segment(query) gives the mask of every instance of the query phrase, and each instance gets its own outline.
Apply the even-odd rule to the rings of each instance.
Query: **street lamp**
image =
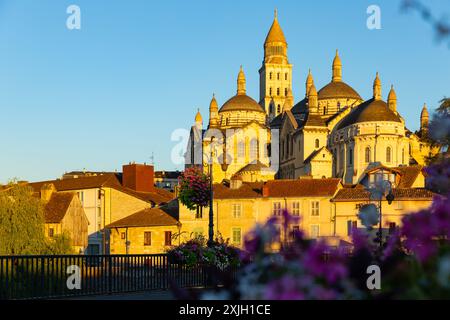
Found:
[[[213,147],[214,139],[214,135],[211,139],[210,148],[211,148],[210,155],[209,167],[210,179],[210,199],[209,222],[208,243],[207,243],[209,247],[212,247],[214,240],[214,230],[213,215],[214,217],[213,210],[213,156],[214,151]]]
[[[391,181],[387,180],[382,180],[380,186],[381,190],[378,190],[374,191],[378,194],[379,206],[379,225],[378,238],[379,242],[380,252],[381,253],[383,247],[382,226],[382,207],[383,195],[387,201],[389,205],[391,205],[394,199],[394,195],[392,192],[392,185]],[[386,182],[388,185],[388,192],[386,195],[386,190],[385,186]],[[371,195],[373,194],[371,191]]]

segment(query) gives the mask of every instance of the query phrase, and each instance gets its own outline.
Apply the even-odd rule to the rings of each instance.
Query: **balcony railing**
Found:
[[[34,256],[0,256],[0,299],[30,299],[51,298],[131,292],[153,290],[163,290],[168,289],[173,285],[180,288],[195,287],[203,287],[207,285],[208,266],[199,265],[194,267],[181,264],[173,264],[168,260],[168,256],[164,254],[154,254],[150,255],[56,255]]]

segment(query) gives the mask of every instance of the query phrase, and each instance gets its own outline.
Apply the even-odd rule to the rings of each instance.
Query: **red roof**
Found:
[[[223,184],[214,184],[214,199],[231,199],[254,198],[259,198],[263,197],[263,187],[265,191],[264,194],[269,197],[332,197],[336,192],[340,183],[340,179],[334,178],[330,178],[326,179],[293,179],[273,180],[265,182],[266,183],[260,182],[253,183],[243,182],[241,188],[233,189]]]
[[[153,192],[138,192],[129,188],[123,187],[114,172],[95,176],[86,176],[75,178],[61,179],[37,182],[28,184],[34,189],[35,192],[40,192],[43,185],[52,183],[58,191],[68,191],[88,189],[107,187],[115,189],[140,199],[147,202],[151,202],[157,205],[168,202],[174,198],[173,193],[163,189],[155,188]]]
[[[138,227],[161,226],[174,226],[178,224],[178,221],[163,210],[159,208],[149,208],[142,210],[108,225],[107,228],[132,227]]]

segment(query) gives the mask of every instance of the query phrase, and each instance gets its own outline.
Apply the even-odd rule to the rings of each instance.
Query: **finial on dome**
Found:
[[[308,107],[313,113],[317,111],[318,107],[318,96],[317,91],[313,82],[308,93]]]
[[[198,111],[195,117],[195,122],[196,124],[200,124],[201,125],[203,121],[202,118],[199,107],[198,110]]]
[[[421,114],[420,119],[421,127],[420,125],[422,133],[425,135],[427,134],[429,122],[429,114],[427,108],[426,103],[424,103]]]
[[[397,99],[396,94],[394,88],[394,87],[391,83],[391,88],[388,95],[388,99],[387,100],[389,109],[390,109],[395,112],[396,112],[397,106]]]
[[[246,93],[246,81],[245,76],[242,65],[241,64],[240,69],[237,81],[237,94],[240,95],[245,95]]]
[[[274,11],[274,19],[277,20],[277,8],[275,8]]]
[[[307,97],[311,88],[311,86],[312,86],[314,82],[313,77],[311,71],[311,69],[309,69],[308,74],[306,81],[306,92],[305,96]]]
[[[332,82],[338,82],[342,81],[342,64],[338,53],[338,49],[336,49],[336,51],[332,66]]]
[[[373,84],[373,98],[376,100],[381,100],[381,82],[379,77],[379,73],[377,71],[376,73],[376,77]]]

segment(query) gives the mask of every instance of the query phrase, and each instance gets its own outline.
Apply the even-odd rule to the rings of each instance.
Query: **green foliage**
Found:
[[[437,110],[439,113],[448,112],[450,109],[450,98],[446,98],[446,97],[439,101],[441,103]]]
[[[65,232],[63,232],[63,233],[59,235],[55,235],[52,239],[47,240],[47,254],[59,255],[68,254],[75,254],[71,245],[71,239],[69,234]]]
[[[17,255],[22,254],[41,254],[46,248],[44,232],[44,210],[39,198],[32,197],[32,189],[27,186],[11,183],[6,191],[0,192],[0,254],[9,255],[13,254]]]
[[[47,240],[45,237],[44,228],[45,223],[44,214],[44,208],[40,199],[33,196],[33,190],[28,186],[11,182],[6,189],[0,192],[0,255],[23,255],[46,254],[68,254],[73,253],[70,243],[70,237],[65,233],[56,236],[52,239]]]

